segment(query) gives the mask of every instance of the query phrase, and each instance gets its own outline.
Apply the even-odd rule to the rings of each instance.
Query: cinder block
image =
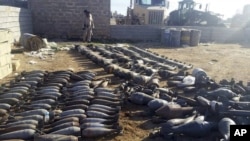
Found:
[[[11,52],[11,44],[7,41],[1,43],[0,41],[0,55],[6,54]]]
[[[11,60],[12,64],[12,69],[13,71],[17,71],[20,66],[20,60],[18,59],[13,59]]]
[[[0,43],[8,41],[8,42],[12,43],[13,41],[13,32],[12,32],[8,29],[4,28],[0,28]]]
[[[11,63],[6,65],[5,65],[1,67],[0,68],[0,79],[2,79],[11,73],[12,73],[12,64]]]
[[[10,64],[11,62],[11,54],[9,53],[4,54],[0,55],[0,67],[6,65],[6,64]]]
[[[8,35],[9,31],[6,29],[1,28],[0,31],[0,43],[3,42],[8,41]]]

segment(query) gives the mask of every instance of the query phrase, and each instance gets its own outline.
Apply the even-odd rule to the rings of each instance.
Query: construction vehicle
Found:
[[[206,11],[202,11],[202,4],[198,3],[192,0],[182,0],[184,1],[180,1],[179,4],[178,10],[175,10],[170,13],[167,25],[172,26],[224,26],[222,22],[221,15],[213,13],[209,11],[208,10],[208,5],[206,5],[205,10]]]
[[[169,1],[167,0],[130,0],[130,5],[127,10],[126,23],[126,24],[130,24],[135,25],[133,24],[142,25],[162,25],[167,22],[167,18],[169,14],[168,7],[169,9]]]

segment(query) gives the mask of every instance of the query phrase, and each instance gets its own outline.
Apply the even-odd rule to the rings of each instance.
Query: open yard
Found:
[[[223,79],[231,80],[233,77],[238,83],[241,79],[246,86],[246,82],[250,82],[250,45],[240,44],[202,44],[197,47],[169,48],[167,48],[157,43],[136,43],[135,46],[142,48],[149,49],[149,50],[168,57],[174,59],[191,64],[195,67],[192,68],[201,68],[205,70],[208,76],[218,82]],[[78,71],[87,70],[97,72],[98,77],[112,77],[109,87],[115,87],[123,81],[113,77],[113,76],[104,72],[102,68],[96,65],[76,51],[71,49],[70,51],[59,51],[55,53],[52,57],[50,56],[42,60],[43,59],[28,56],[23,53],[14,53],[14,58],[19,59],[21,65],[19,69],[15,72],[0,81],[1,84],[5,83],[13,79],[15,74],[23,71],[40,70],[53,71],[60,70],[64,70],[71,69],[77,72]],[[99,140],[128,141],[135,141],[146,140],[144,141],[157,140],[155,139],[149,139],[148,136],[153,129],[158,127],[161,125],[153,124],[150,120],[151,118],[138,115],[129,116],[125,113],[131,112],[135,113],[140,111],[147,110],[147,107],[134,105],[134,104],[129,103],[124,105],[120,114],[120,118],[119,122],[123,129],[123,133],[114,137],[110,137]],[[57,45],[62,46],[78,44],[83,44],[78,42],[61,42]],[[29,63],[31,61],[37,62],[33,64]],[[157,138],[159,141],[164,139]]]

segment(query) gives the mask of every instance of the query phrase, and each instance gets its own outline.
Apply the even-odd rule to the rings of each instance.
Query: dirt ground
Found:
[[[244,84],[249,81],[250,83],[250,45],[232,44],[202,44],[197,47],[169,48],[163,46],[156,43],[138,43],[133,45],[148,49],[152,51],[168,57],[174,59],[194,65],[194,69],[198,67],[204,69],[208,75],[217,82],[223,79],[229,80],[233,78],[237,81],[242,80]],[[62,70],[73,69],[74,71],[89,70],[94,71],[98,73],[99,77],[109,76],[111,75],[106,75],[102,68],[97,66],[80,54],[75,51],[59,51],[53,56],[42,60],[38,58],[28,56],[21,53],[14,53],[14,58],[19,59],[21,65],[18,71],[14,72],[10,75],[4,79],[0,80],[0,84],[8,82],[14,78],[15,74],[19,73],[23,71],[40,70],[45,70],[49,71]],[[150,118],[146,117],[137,116],[131,117],[126,116],[125,112],[131,111],[135,112],[137,111],[146,110],[146,107],[130,104],[124,106],[120,115],[120,123],[123,128],[123,134],[113,137],[109,137],[102,140],[125,141],[138,141],[142,140],[146,141],[157,140],[147,138],[150,132],[155,128],[160,126],[152,123],[151,124]],[[70,45],[79,43],[68,42],[66,43],[59,43],[60,46]],[[113,78],[110,85],[113,86],[120,80]],[[28,63],[31,61],[34,61],[38,63],[32,64]],[[156,139],[160,141],[162,139]]]

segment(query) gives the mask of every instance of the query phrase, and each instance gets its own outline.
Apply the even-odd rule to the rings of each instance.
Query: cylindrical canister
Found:
[[[195,29],[191,30],[190,35],[190,44],[188,45],[193,46],[198,46],[199,42],[200,42],[201,32],[200,30],[193,30]]]
[[[170,31],[170,46],[175,47],[180,47],[180,41],[181,35],[181,31],[176,29],[175,30],[173,29],[171,30]]]
[[[181,45],[184,46],[189,46],[190,42],[190,30],[186,29],[182,29],[184,30],[181,30]]]

